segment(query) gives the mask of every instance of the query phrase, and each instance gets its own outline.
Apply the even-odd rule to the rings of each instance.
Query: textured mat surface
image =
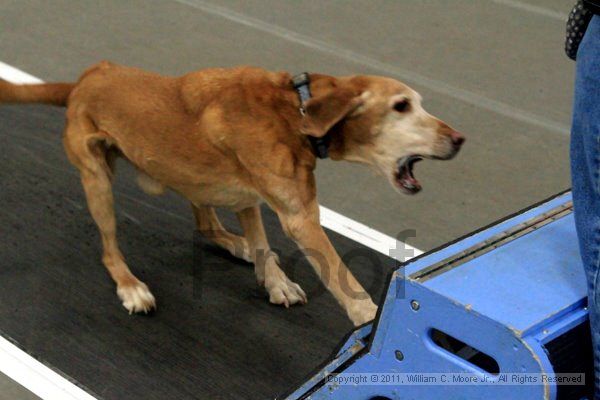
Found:
[[[77,172],[67,161],[61,146],[61,134],[64,123],[64,110],[38,106],[0,107],[0,330],[27,350],[105,399],[270,399],[299,383],[327,357],[352,326],[333,298],[327,293],[306,261],[298,256],[295,244],[284,237],[274,215],[266,209],[263,213],[271,245],[281,253],[284,270],[308,292],[309,303],[305,306],[286,309],[269,305],[256,286],[251,265],[234,259],[218,249],[206,245],[194,234],[191,210],[185,201],[172,194],[156,198],[147,196],[134,186],[131,168],[123,163],[118,165],[115,194],[121,248],[133,272],[150,286],[158,302],[158,310],[153,316],[129,316],[117,299],[114,286],[101,264],[99,236],[86,207]],[[388,273],[395,263],[387,257],[367,251],[353,260],[350,267],[377,301]],[[337,251],[343,255],[364,247],[329,231]],[[222,219],[227,227],[240,232],[233,215],[224,212]]]

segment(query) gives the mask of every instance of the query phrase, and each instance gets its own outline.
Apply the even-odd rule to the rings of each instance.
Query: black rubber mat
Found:
[[[327,357],[352,326],[334,300],[324,289],[306,261],[298,256],[295,244],[283,236],[274,214],[264,209],[264,218],[272,247],[280,252],[284,268],[293,280],[302,285],[309,297],[309,304],[288,309],[270,305],[256,286],[252,266],[196,239],[190,207],[184,200],[172,194],[156,198],[143,194],[134,184],[131,168],[124,163],[118,164],[115,194],[121,248],[133,272],[149,285],[157,299],[159,309],[151,316],[129,316],[118,300],[113,285],[100,261],[99,235],[86,207],[77,172],[68,162],[62,148],[61,135],[64,124],[64,110],[38,106],[1,106],[0,112],[0,331],[30,353],[69,376],[103,399],[271,399],[298,384]],[[379,262],[364,256],[355,257],[350,267],[377,301],[394,262],[332,232],[327,232],[341,255],[361,249]],[[223,212],[223,225],[240,232],[234,216]]]

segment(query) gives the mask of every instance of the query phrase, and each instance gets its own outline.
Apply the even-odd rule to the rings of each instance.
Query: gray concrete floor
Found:
[[[0,373],[0,400],[31,400],[40,399],[38,397],[13,381],[5,375]]]
[[[335,74],[381,74],[401,79],[421,92],[430,111],[466,134],[469,140],[458,158],[450,162],[422,162],[415,172],[424,185],[424,192],[414,197],[398,195],[383,179],[356,165],[324,161],[318,167],[319,200],[323,205],[392,236],[405,229],[415,229],[418,235],[410,242],[425,251],[569,187],[568,151],[570,111],[574,65],[563,55],[564,21],[574,0],[471,0],[373,1],[350,0],[324,1],[260,0],[94,1],[63,0],[1,0],[0,5],[0,60],[47,80],[74,80],[83,69],[102,58],[170,74],[180,74],[203,67],[248,64],[293,72],[311,71]]]

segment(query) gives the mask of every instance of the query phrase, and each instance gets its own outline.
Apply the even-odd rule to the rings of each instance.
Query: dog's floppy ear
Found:
[[[304,134],[316,137],[322,137],[337,123],[350,114],[364,102],[364,96],[358,95],[349,89],[337,88],[336,89],[322,96],[312,98],[306,102],[304,106],[305,112],[302,122],[301,132]]]

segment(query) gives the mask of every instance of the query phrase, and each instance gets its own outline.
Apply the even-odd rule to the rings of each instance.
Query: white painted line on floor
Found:
[[[514,0],[491,0],[492,2],[517,9],[553,19],[566,23],[568,15],[570,8],[563,13],[559,12],[543,7],[530,4],[522,1]]]
[[[97,399],[59,374],[38,361],[0,335],[0,371],[42,399],[47,400],[95,400]]]
[[[405,261],[422,253],[422,251],[416,248],[366,226],[320,205],[321,220],[321,224],[325,227],[379,252],[399,260],[400,261]],[[0,78],[15,83],[43,83],[42,80],[16,68],[0,61]]]
[[[0,78],[13,83],[19,83],[26,84],[30,83],[32,84],[39,83],[43,83],[42,80],[27,73],[7,64],[0,61]]]
[[[230,9],[200,0],[173,0],[180,3],[240,24],[315,50],[335,56],[356,64],[372,68],[405,81],[410,84],[420,85],[434,92],[439,93],[493,113],[534,126],[540,127],[552,132],[570,135],[570,127],[566,125],[511,105],[445,83],[398,67],[357,53],[351,50],[336,46],[329,43],[247,15],[239,13]]]
[[[320,211],[321,225],[329,229],[360,243],[372,249],[396,259],[401,258],[399,261],[406,261],[423,253],[422,251],[414,247],[353,220],[323,206],[320,206]]]

